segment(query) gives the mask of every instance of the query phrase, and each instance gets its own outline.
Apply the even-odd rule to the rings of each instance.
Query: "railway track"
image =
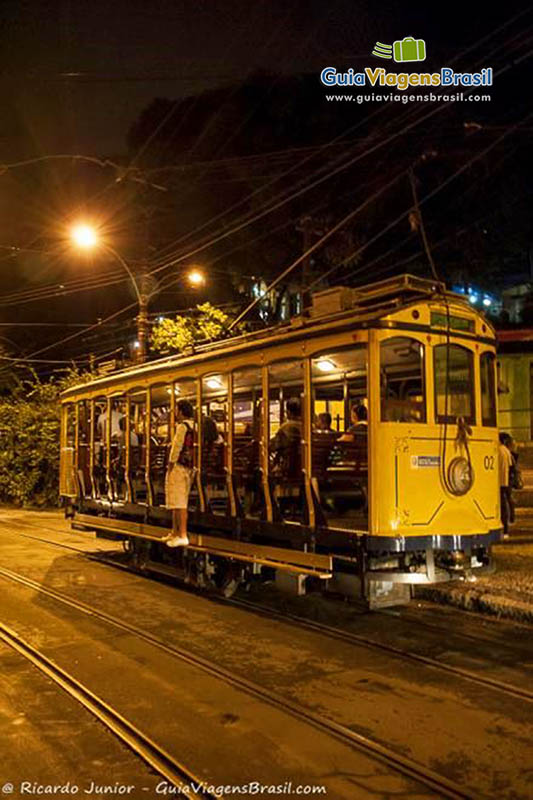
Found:
[[[439,797],[457,800],[472,800],[474,796],[466,789],[425,766],[394,751],[369,738],[294,702],[183,649],[169,644],[147,631],[69,597],[5,568],[0,567],[0,577],[44,595],[59,603],[132,635],[225,683],[258,699],[364,753],[430,790]],[[16,649],[19,642],[21,652],[40,668],[51,669],[54,681],[54,668],[60,673],[60,679],[67,675],[43,656],[21,640],[0,623],[0,637]],[[178,779],[179,771],[186,771],[184,767],[171,761],[170,766],[174,771],[173,782]],[[66,676],[67,683],[74,681],[73,696],[77,696],[76,680],[70,676]],[[162,750],[158,752],[160,759],[172,758]],[[157,748],[153,742],[144,737],[142,742]],[[84,695],[94,698],[88,689],[83,688]],[[121,718],[123,723],[130,724]]]
[[[230,598],[224,602],[249,611],[296,626],[302,629],[315,631],[330,638],[360,646],[364,646],[379,650],[407,660],[422,664],[433,669],[448,673],[477,684],[485,688],[488,687],[507,694],[516,698],[533,702],[533,692],[498,680],[483,676],[466,669],[446,664],[433,658],[405,650],[379,641],[318,622],[304,619],[288,612],[278,612],[267,607],[245,600]]]
[[[265,606],[242,599],[220,599],[220,601],[306,630],[312,630],[330,638],[359,646],[375,649],[409,661],[421,664],[434,670],[446,673],[479,685],[484,688],[489,688],[519,699],[533,702],[533,691],[473,672],[464,668],[444,663],[434,658],[416,653],[354,633],[285,612],[279,612]],[[88,551],[66,544],[57,542],[28,534],[16,533],[22,536],[81,553],[92,560],[128,571],[134,571],[128,566]],[[460,634],[476,642],[489,640],[467,634]],[[426,626],[438,630],[437,626]]]
[[[33,665],[49,679],[74,699],[95,717],[130,749],[156,772],[174,786],[178,792],[204,800],[210,800],[216,796],[204,789],[202,780],[113,708],[73,676],[53,662],[11,628],[0,622],[0,640]]]

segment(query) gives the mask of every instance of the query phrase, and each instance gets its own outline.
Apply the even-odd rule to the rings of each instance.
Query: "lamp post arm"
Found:
[[[140,306],[143,304],[143,299],[136,279],[128,264],[124,259],[114,248],[107,244],[103,244],[103,249],[111,254],[121,265],[126,271],[130,278],[135,290],[138,302]]]

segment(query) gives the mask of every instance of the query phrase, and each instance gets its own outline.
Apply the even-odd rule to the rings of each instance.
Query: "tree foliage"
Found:
[[[57,504],[59,487],[60,393],[70,386],[90,380],[91,374],[81,374],[75,370],[71,370],[66,374],[43,383],[35,373],[29,379],[16,379],[10,392],[0,398],[0,502],[21,505],[49,506]]]
[[[196,314],[189,316],[178,316],[174,319],[163,319],[154,326],[151,339],[153,349],[159,352],[181,352],[197,343],[211,341],[221,338],[227,333],[231,319],[222,311],[207,302],[197,306]]]

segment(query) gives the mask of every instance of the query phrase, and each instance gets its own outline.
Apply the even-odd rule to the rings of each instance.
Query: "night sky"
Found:
[[[444,3],[440,11],[438,4],[417,2],[314,2],[267,0],[252,3],[241,0],[228,2],[181,0],[177,2],[71,2],[67,0],[46,3],[5,0],[1,6],[1,58],[4,89],[11,113],[3,116],[2,151],[10,158],[36,153],[75,152],[111,155],[124,152],[126,132],[143,107],[156,96],[176,98],[217,86],[238,82],[259,68],[289,73],[318,71],[323,65],[354,66],[366,62],[375,40],[388,42],[409,34],[427,40],[429,58],[449,59],[466,43],[476,39],[528,4]]]
[[[3,0],[0,12],[0,70],[4,110],[0,120],[0,161],[9,162],[60,153],[94,155],[127,163],[135,154],[127,150],[128,132],[141,113],[156,98],[180,99],[217,88],[237,86],[259,70],[286,76],[304,74],[316,77],[316,104],[324,103],[324,90],[317,77],[324,66],[361,69],[373,63],[370,54],[375,41],[390,42],[408,35],[426,39],[428,55],[424,68],[438,69],[466,47],[522,11],[528,11],[513,28],[513,35],[523,40],[524,53],[532,40],[533,14],[527,3],[442,3],[442,7],[426,2],[302,2],[201,1],[156,2],[26,2]],[[69,259],[41,259],[38,251],[50,249],[59,222],[79,200],[75,178],[68,182],[60,168],[53,164],[40,173],[25,167],[4,173],[0,202],[0,262],[3,292],[70,280],[81,272],[80,264]],[[0,308],[0,321],[92,322],[133,299],[127,285],[104,293],[89,292],[61,302]],[[522,84],[497,83],[492,91],[494,100],[486,114],[498,113],[498,124],[506,124],[530,105],[531,91],[521,72]],[[27,353],[46,333],[26,332],[21,351]],[[28,249],[15,260],[7,249],[12,245]],[[487,51],[490,64],[490,49],[503,40],[504,33],[490,40]],[[3,333],[17,343],[19,332],[4,327]],[[104,194],[108,203],[118,196],[107,188]],[[111,268],[109,263],[94,266],[94,270]],[[45,194],[37,183],[47,181]],[[484,52],[476,51],[476,58],[482,60]]]

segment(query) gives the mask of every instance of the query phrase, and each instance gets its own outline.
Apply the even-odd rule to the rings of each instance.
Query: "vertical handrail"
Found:
[[[233,478],[234,429],[234,420],[233,397],[234,379],[233,372],[229,372],[227,379],[227,419],[226,442],[226,461],[225,465],[230,514],[233,518],[237,516],[237,506],[234,489]]]
[[[368,432],[368,517],[369,533],[374,535],[378,533],[379,524],[378,513],[379,507],[378,503],[376,473],[375,466],[378,462],[378,452],[380,409],[380,342],[377,330],[370,330],[367,355],[368,361],[368,387],[369,409]]]
[[[206,501],[202,477],[203,465],[202,463],[203,453],[202,430],[203,432],[202,417],[202,378],[197,378],[196,394],[197,406],[197,419],[196,428],[197,434],[195,438],[195,445],[196,461],[195,465],[196,471],[197,487],[200,509],[202,513],[206,511]]]
[[[74,456],[73,460],[74,484],[77,488],[77,494],[80,499],[83,495],[82,488],[82,484],[79,477],[79,457],[80,411],[80,401],[76,401],[75,406],[75,419],[74,442]]]
[[[106,418],[106,428],[105,432],[106,440],[106,456],[105,465],[108,494],[109,499],[113,501],[113,490],[111,480],[111,443],[112,421],[111,415],[112,401],[110,397],[107,397],[106,404],[106,409],[107,413]]]
[[[269,378],[268,367],[263,364],[262,372],[263,419],[262,432],[260,443],[261,447],[261,470],[263,490],[265,501],[267,522],[273,522],[273,508],[270,490],[269,475],[269,440],[270,418],[269,387]]]
[[[127,502],[133,502],[133,491],[131,479],[131,399],[129,395],[125,399],[125,465],[124,465],[126,489],[126,498]]]
[[[94,472],[95,468],[95,399],[91,398],[89,402],[89,418],[90,422],[89,449],[89,467],[91,487],[91,495],[92,499],[97,499],[97,489]]]
[[[68,404],[63,403],[61,409],[60,434],[60,453],[61,457],[60,466],[60,494],[66,496],[68,493],[68,488],[66,478],[66,437],[68,408]]]
[[[145,435],[145,479],[146,487],[147,505],[152,506],[154,505],[153,489],[151,478],[151,423],[152,401],[152,392],[151,387],[148,387],[146,391]]]
[[[304,370],[304,381],[303,404],[304,415],[303,428],[304,438],[302,442],[304,449],[304,479],[305,493],[308,512],[308,521],[309,527],[314,531],[316,527],[316,516],[311,485],[312,461],[312,415],[313,409],[311,360],[308,356],[303,362]]]

